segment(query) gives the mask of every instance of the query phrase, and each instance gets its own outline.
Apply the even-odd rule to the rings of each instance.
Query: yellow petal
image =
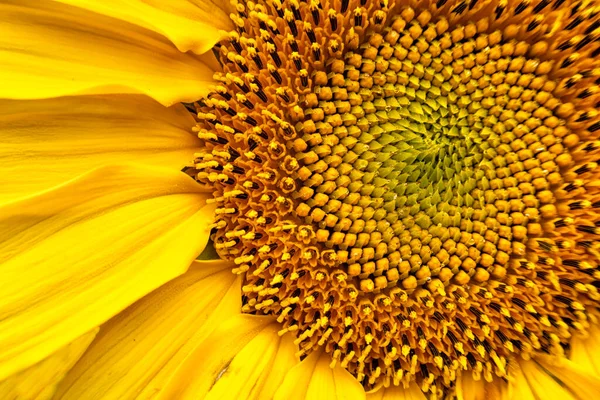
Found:
[[[194,101],[207,91],[212,81],[212,71],[194,53],[182,53],[166,38],[145,28],[69,5],[47,0],[8,0],[0,3],[0,71],[2,78],[0,89],[0,98],[21,99],[37,99],[76,94],[107,93],[144,93],[167,105],[182,101]]]
[[[475,380],[470,371],[464,371],[458,378],[456,384],[456,393],[458,400],[491,400],[503,398],[503,393],[507,392],[507,387],[503,380],[497,378],[492,382],[487,382],[482,378],[479,380]]]
[[[585,339],[578,337],[574,337],[571,342],[571,346],[570,359],[576,364],[600,376],[600,357],[597,356],[600,354],[600,330],[595,325],[590,328],[589,336]]]
[[[294,338],[291,334],[282,335],[279,348],[267,377],[260,393],[256,398],[257,400],[266,399],[272,399],[275,393],[283,381],[288,371],[301,361],[295,354],[298,350],[297,346],[293,343]]]
[[[241,306],[241,280],[231,272],[232,264],[219,260],[210,262],[195,262],[186,273],[149,294],[103,325],[99,336],[82,358],[68,374],[60,386],[56,399],[83,399],[96,397],[120,399],[135,398],[150,398],[160,391],[172,373],[190,353],[221,321],[239,313]]]
[[[187,175],[166,169],[126,165],[97,169],[55,189],[0,206],[0,276],[2,280],[2,295],[0,299],[0,380],[43,359],[83,334],[104,322],[146,294],[186,271],[189,265],[205,246],[209,233],[208,225],[213,220],[214,206],[204,203],[209,195]]]
[[[547,355],[538,355],[535,359],[547,372],[569,389],[576,398],[587,399],[596,399],[600,391],[600,378],[595,372],[564,358],[558,358]]]
[[[485,396],[484,387],[485,385],[483,380],[474,380],[470,371],[466,371],[457,379],[456,388],[456,392],[458,400],[484,400]]]
[[[550,399],[555,398],[563,400],[575,400],[572,394],[550,375],[544,370],[534,361],[521,361],[520,364],[523,374],[527,380],[529,386],[537,399]]]
[[[286,372],[299,362],[295,354],[297,349],[290,334],[280,337],[277,333],[280,328],[277,324],[273,323],[259,333],[236,355],[212,388],[211,387],[204,400],[236,399],[257,400],[272,399],[275,392],[283,380]]]
[[[183,52],[190,50],[200,54],[209,50],[221,37],[219,30],[231,31],[234,27],[228,13],[232,11],[228,1],[218,0],[207,1],[171,0],[167,1],[162,0],[58,0],[61,2],[70,4],[145,27],[166,36]]]
[[[129,161],[173,168],[178,170],[191,160],[199,145],[199,139],[190,132],[195,123],[190,113],[181,104],[167,108],[148,97],[141,95],[105,95],[66,97],[43,100],[0,100],[0,203],[55,186],[95,167]]]
[[[589,352],[586,345],[586,340],[578,337],[574,337],[571,342],[571,349],[569,357],[571,361],[580,366],[594,372],[596,374],[598,374],[598,370],[596,369],[595,362],[595,353]]]
[[[384,399],[384,395],[389,395],[387,396],[394,400],[399,400],[397,399],[403,400],[403,397],[401,397],[395,396],[397,387],[392,387],[385,389],[382,387],[375,391],[371,391],[367,392],[366,396],[366,400],[382,400]],[[394,391],[393,395],[390,397],[389,393],[393,393],[391,392]]]
[[[73,366],[90,344],[98,332],[98,327],[73,341],[57,351],[42,361],[8,378],[4,381],[0,382],[0,398],[5,399],[34,400],[43,400],[52,398],[57,385],[61,380],[69,369]]]
[[[355,400],[366,399],[366,395],[362,386],[354,377],[338,364],[334,368],[330,368],[331,356],[323,351],[319,350],[313,352],[300,363],[288,372],[282,384],[275,394],[274,400],[343,400],[350,399]]]
[[[384,388],[380,389],[374,393],[368,393],[366,399],[369,400],[426,400],[427,398],[417,385],[413,383],[408,388],[398,387],[399,386]]]
[[[522,370],[519,364],[515,363],[509,370],[510,380],[510,390],[511,394],[510,399],[521,400],[536,400],[533,392],[527,380],[524,375]]]
[[[278,324],[269,317],[241,314],[226,321],[220,323],[216,330],[201,343],[175,373],[167,388],[160,394],[159,398],[184,400],[189,399],[221,398],[224,394],[227,399],[267,398],[259,395],[265,382],[279,348],[282,344],[287,348],[288,344],[277,336]],[[219,384],[222,378],[225,383]]]

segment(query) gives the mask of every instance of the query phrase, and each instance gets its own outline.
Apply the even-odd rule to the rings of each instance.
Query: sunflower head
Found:
[[[331,365],[341,364],[368,389],[415,382],[434,398],[453,392],[457,376],[464,373],[489,382],[506,378],[512,361],[544,353],[563,358],[573,336],[584,334],[598,316],[600,195],[597,180],[600,70],[593,64],[598,55],[598,6],[578,2],[568,8],[562,1],[461,1],[414,2],[355,0],[328,1],[262,0],[255,2],[234,2],[236,29],[216,47],[224,71],[214,74],[218,84],[212,93],[196,103],[198,135],[205,143],[195,162],[197,180],[214,189],[217,219],[213,226],[215,246],[221,257],[235,261],[235,273],[244,275],[243,312],[274,315],[282,326],[280,333],[294,332],[301,357],[322,346],[331,356]]]

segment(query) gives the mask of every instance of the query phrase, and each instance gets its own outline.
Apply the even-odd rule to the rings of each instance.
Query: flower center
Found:
[[[512,358],[541,352],[564,356],[571,336],[597,320],[600,283],[597,216],[600,194],[594,179],[600,146],[593,138],[600,127],[595,107],[599,71],[590,69],[584,57],[594,50],[586,43],[570,40],[548,54],[548,42],[527,40],[549,35],[560,9],[540,15],[525,2],[515,6],[440,2],[420,11],[388,2],[268,0],[236,4],[237,15],[231,16],[238,28],[218,48],[224,71],[214,75],[219,83],[214,92],[198,102],[198,134],[206,143],[197,160],[198,180],[213,187],[218,205],[213,241],[221,257],[235,261],[235,273],[244,274],[243,312],[275,315],[282,326],[281,334],[293,331],[302,356],[321,346],[368,388],[417,382],[424,391],[440,397],[451,392],[458,372],[464,370],[488,381],[505,376]]]

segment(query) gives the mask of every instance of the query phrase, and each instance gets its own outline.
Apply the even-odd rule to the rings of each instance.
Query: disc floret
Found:
[[[456,377],[463,372],[488,381],[506,378],[511,361],[543,352],[563,357],[569,350],[569,340],[596,322],[599,281],[597,209],[600,205],[596,181],[599,120],[597,109],[600,71],[590,65],[598,50],[589,36],[597,14],[578,9],[565,21],[562,9],[547,2],[444,2],[411,8],[393,2],[271,0],[236,4],[236,30],[217,48],[224,70],[214,75],[220,85],[197,104],[198,134],[206,143],[195,164],[197,180],[214,188],[218,208],[214,239],[218,254],[235,262],[235,273],[244,274],[243,312],[274,315],[282,325],[281,334],[293,332],[301,356],[321,347],[368,388],[418,382],[423,391],[439,397],[452,392]]]

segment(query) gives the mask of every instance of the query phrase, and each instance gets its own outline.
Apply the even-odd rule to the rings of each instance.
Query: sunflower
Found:
[[[230,0],[0,0],[0,272],[0,397],[8,399],[387,399],[591,399],[600,396],[600,184],[598,179],[600,148],[600,4],[592,0],[425,0]]]

